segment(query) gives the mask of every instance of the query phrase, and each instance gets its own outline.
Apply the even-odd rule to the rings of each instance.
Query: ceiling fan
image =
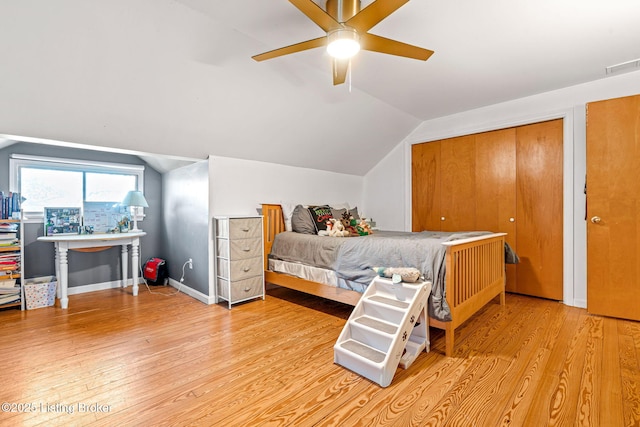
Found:
[[[326,0],[326,11],[311,0],[288,0],[328,34],[327,35],[263,53],[252,57],[255,61],[261,61],[326,45],[333,62],[333,85],[344,84],[350,63],[350,58],[357,53],[360,49],[421,60],[427,60],[434,52],[429,50],[372,34],[367,32],[372,28],[410,0],[376,0],[360,11],[361,0]]]

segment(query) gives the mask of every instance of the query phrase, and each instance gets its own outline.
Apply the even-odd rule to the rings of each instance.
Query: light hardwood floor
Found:
[[[455,357],[444,358],[444,334],[432,328],[432,352],[422,354],[408,370],[399,369],[391,385],[384,389],[333,363],[332,348],[352,307],[279,288],[268,291],[267,298],[236,306],[230,311],[220,305],[208,306],[180,293],[176,296],[151,295],[143,286],[138,297],[132,297],[128,291],[110,290],[71,296],[69,311],[51,307],[23,312],[14,309],[0,311],[2,369],[0,375],[0,401],[13,404],[0,413],[0,425],[51,425],[146,426],[173,425],[234,426],[274,425],[493,426],[631,426],[640,424],[640,323],[588,315],[585,310],[546,300],[508,294],[506,308],[492,302],[457,331]]]

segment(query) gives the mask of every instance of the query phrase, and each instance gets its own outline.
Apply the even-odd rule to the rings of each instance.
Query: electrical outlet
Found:
[[[193,262],[192,258],[189,258],[188,262],[189,266],[189,269],[193,269]]]

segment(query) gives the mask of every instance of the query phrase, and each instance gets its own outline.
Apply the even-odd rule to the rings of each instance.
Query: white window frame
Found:
[[[20,169],[23,167],[32,167],[73,171],[122,174],[136,175],[137,186],[136,190],[144,192],[144,173],[145,167],[141,165],[125,164],[84,160],[49,157],[36,156],[17,154],[11,154],[9,161],[10,171],[10,191],[18,192],[20,189]],[[43,212],[39,211],[33,212],[25,212],[30,218],[43,220]],[[143,208],[137,208],[136,215],[138,222],[145,217]]]

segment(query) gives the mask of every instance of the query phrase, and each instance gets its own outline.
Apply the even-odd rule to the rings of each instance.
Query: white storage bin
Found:
[[[43,277],[25,280],[23,285],[24,287],[25,301],[27,310],[44,307],[53,306],[55,302],[57,283],[55,276],[50,276],[46,277]]]

